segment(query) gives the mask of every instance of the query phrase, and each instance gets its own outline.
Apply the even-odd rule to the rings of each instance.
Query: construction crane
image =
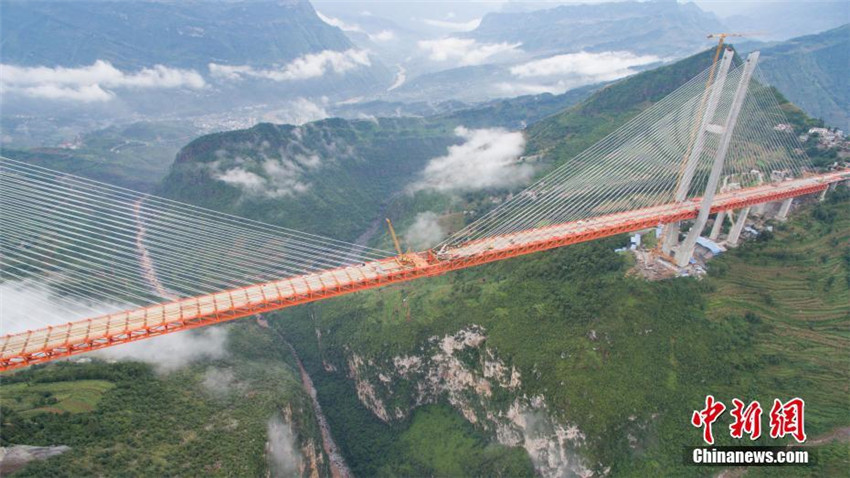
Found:
[[[693,145],[699,124],[699,119],[702,115],[714,80],[717,64],[720,54],[724,47],[726,37],[743,37],[753,35],[757,33],[713,33],[706,36],[709,39],[718,38],[718,44],[713,59],[705,86],[705,90],[697,114],[697,121],[695,121],[688,142],[688,146],[682,161],[678,175],[677,184],[682,180],[686,165],[691,154]],[[669,255],[663,253],[662,248],[663,243],[666,239],[666,234],[653,250],[651,254],[673,263],[673,258]]]
[[[725,40],[728,37],[741,37],[752,36],[758,33],[713,33],[706,36],[707,39],[718,38],[718,44],[715,53],[712,68],[716,65],[721,51],[722,51]]]
[[[414,261],[406,254],[402,250],[401,245],[391,221],[389,218],[385,218],[387,223],[390,234],[395,248],[397,253],[396,261],[401,265],[413,265]]]

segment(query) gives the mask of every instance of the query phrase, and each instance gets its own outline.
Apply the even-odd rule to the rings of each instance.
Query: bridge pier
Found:
[[[727,239],[726,244],[733,247],[737,245],[742,231],[745,226],[747,218],[751,208],[747,207],[741,210],[736,221],[735,221]]]
[[[787,217],[793,202],[794,198],[789,198],[784,200],[776,217],[779,221],[783,221],[787,220]]]
[[[714,223],[709,236],[709,239],[715,241],[718,237],[722,229],[722,227],[726,217],[726,211],[721,211],[716,214]]]
[[[680,227],[680,222],[667,224],[663,229],[662,244],[662,252],[667,255],[671,255],[672,250],[679,241]]]

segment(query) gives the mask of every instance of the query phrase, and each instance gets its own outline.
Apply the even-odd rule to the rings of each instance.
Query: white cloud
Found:
[[[345,51],[325,50],[319,53],[307,54],[297,58],[280,68],[272,69],[258,69],[244,65],[234,66],[209,63],[210,73],[213,77],[224,80],[238,80],[246,78],[258,78],[281,82],[285,81],[302,80],[324,76],[327,73],[331,72],[341,74],[357,68],[372,65],[367,50],[350,49]]]
[[[233,168],[214,176],[217,179],[231,185],[236,186],[250,193],[261,193],[265,189],[266,181],[263,177],[255,173],[239,168]]]
[[[267,432],[268,436],[267,447],[271,476],[275,478],[282,477],[298,476],[301,474],[300,470],[302,466],[303,458],[300,453],[292,428],[277,417],[274,417],[267,422]]]
[[[415,219],[413,224],[408,228],[405,234],[406,241],[409,245],[417,250],[423,250],[434,246],[445,236],[446,232],[440,225],[438,221],[439,217],[436,213],[428,211],[418,214]]]
[[[398,70],[396,74],[394,82],[386,91],[391,91],[403,85],[406,81],[406,70],[401,64],[397,65]]]
[[[305,171],[318,169],[322,164],[321,158],[316,154],[299,154],[291,157],[271,158],[264,156],[260,161],[249,160],[239,157],[234,161],[238,164],[243,164],[249,161],[257,167],[252,171],[240,166],[222,168],[219,162],[210,163],[211,174],[213,178],[239,188],[246,194],[256,196],[262,196],[273,199],[300,194],[309,190],[310,185],[301,179]]]
[[[348,24],[341,20],[337,18],[332,17],[325,15],[318,11],[316,13],[321,20],[329,25],[336,27],[344,31],[366,33],[359,25],[355,24]]]
[[[478,65],[497,55],[517,52],[522,43],[509,44],[504,42],[496,44],[479,44],[474,39],[450,38],[435,40],[418,41],[419,48],[428,52],[430,60],[439,61],[455,61],[461,65]]]
[[[471,31],[477,29],[483,19],[479,18],[464,22],[447,21],[441,20],[425,19],[421,20],[426,24],[430,26],[441,28],[454,31]]]
[[[55,99],[89,102],[101,102],[110,100],[115,96],[114,89],[166,89],[181,88],[200,89],[206,85],[202,76],[194,70],[171,68],[160,65],[142,69],[136,72],[123,72],[104,60],[97,60],[93,65],[75,68],[59,67],[23,67],[5,64],[0,64],[0,91],[34,98]]]
[[[151,364],[160,372],[169,372],[187,365],[192,362],[203,359],[217,359],[226,355],[227,328],[220,326],[210,326],[200,329],[177,332],[99,350],[91,354],[107,359],[139,361]]]
[[[638,55],[625,51],[611,51],[598,53],[583,52],[559,55],[514,66],[510,70],[514,76],[521,78],[558,76],[559,77],[582,77],[590,81],[608,81],[635,73],[634,67],[658,62],[662,59],[653,55]]]
[[[503,96],[535,95],[544,93],[561,94],[569,89],[580,85],[580,82],[572,86],[561,80],[551,83],[541,84],[518,82],[520,83],[502,82],[495,84],[498,93]]]
[[[94,304],[78,299],[60,298],[50,292],[49,288],[35,281],[8,281],[0,284],[0,334],[8,334],[98,316],[134,307],[128,304]],[[218,358],[225,355],[227,332],[224,327],[208,327],[203,329],[177,332],[95,351],[90,355],[107,359],[140,361],[152,364],[160,371],[166,372],[176,369],[201,358]]]
[[[358,24],[349,24],[337,18],[325,15],[317,11],[316,13],[322,21],[332,26],[334,26],[346,32],[351,32],[365,34],[373,41],[377,41],[382,42],[389,41],[395,38],[395,33],[390,30],[383,30],[374,34],[369,33]]]
[[[384,42],[389,41],[395,39],[396,36],[394,32],[390,30],[383,30],[375,34],[370,34],[369,36],[373,41],[377,41]]]
[[[300,125],[330,117],[325,107],[328,101],[327,97],[323,97],[315,101],[304,98],[300,98],[287,102],[283,108],[268,113],[263,116],[263,121],[281,124],[285,124]]]
[[[431,159],[423,171],[421,180],[415,183],[409,188],[413,191],[431,189],[439,191],[467,191],[483,189],[514,186],[528,182],[532,178],[533,170],[530,165],[519,163],[518,159],[525,148],[525,138],[521,132],[509,132],[501,128],[472,130],[459,126],[454,132],[466,141],[461,144],[448,147],[448,155]]]

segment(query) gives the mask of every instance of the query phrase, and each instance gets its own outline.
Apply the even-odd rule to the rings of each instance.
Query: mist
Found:
[[[102,315],[133,307],[129,304],[115,304],[101,305],[58,297],[38,283],[31,281],[6,281],[0,285],[0,334],[5,335]],[[227,326],[218,325],[196,330],[181,331],[86,353],[85,355],[109,360],[138,361],[150,364],[160,373],[171,372],[199,360],[223,358],[226,354],[227,336]]]
[[[460,145],[449,146],[447,155],[431,159],[422,173],[420,180],[410,186],[409,191],[432,190],[444,192],[460,192],[486,189],[511,187],[527,183],[533,175],[533,168],[529,165],[518,161],[525,148],[525,139],[522,132],[510,132],[502,128],[470,129],[463,127],[457,127],[454,133],[465,141]]]
[[[300,476],[300,470],[303,465],[303,459],[297,447],[295,437],[290,425],[283,423],[279,417],[275,416],[267,422],[267,428],[268,439],[267,446],[267,452],[270,468],[271,476],[275,478],[293,477]]]

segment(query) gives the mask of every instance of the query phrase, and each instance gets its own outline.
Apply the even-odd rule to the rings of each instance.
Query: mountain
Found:
[[[66,142],[78,134],[120,123],[188,120],[217,126],[206,130],[239,123],[254,124],[263,117],[308,118],[324,117],[326,104],[387,89],[394,76],[374,54],[353,44],[340,29],[321,20],[308,0],[216,1],[169,2],[153,1],[69,1],[3,2],[0,6],[0,46],[3,52],[2,68],[4,98],[3,143],[19,147],[28,140],[26,133],[17,134],[18,125],[47,123],[53,131],[74,131]],[[55,146],[47,139],[38,146]]]
[[[823,119],[828,125],[842,128],[846,131],[850,130],[850,23],[834,29],[813,35],[804,36],[761,48],[760,69],[769,83],[777,87],[785,96],[812,116]]]
[[[305,394],[294,391],[295,359],[302,361],[338,447],[355,476],[679,476],[712,472],[682,465],[682,445],[700,442],[700,432],[688,419],[710,393],[727,404],[740,396],[769,405],[775,398],[806,397],[806,432],[822,443],[812,475],[833,476],[846,469],[846,443],[828,438],[850,425],[846,409],[847,322],[850,315],[850,198],[842,188],[820,205],[804,206],[787,222],[711,262],[708,277],[648,282],[631,273],[632,258],[613,252],[629,240],[620,236],[310,304],[206,329],[228,333],[228,356],[208,358],[159,377],[144,365],[59,363],[11,374],[0,387],[13,413],[4,410],[0,444],[35,440],[37,445],[70,444],[73,451],[21,470],[32,475],[111,475],[136,462],[159,475],[263,475],[271,443],[294,442],[297,455],[323,473],[328,457],[317,450],[316,420],[306,409]],[[512,120],[537,115],[528,98],[432,119],[325,120],[301,126],[262,124],[249,129],[203,136],[183,148],[159,191],[170,197],[295,228],[380,245],[387,235],[370,220],[388,215],[398,219],[401,232],[423,210],[462,224],[467,212],[498,200],[505,190],[494,188],[465,193],[402,194],[429,160],[461,142],[455,127],[493,115]],[[539,120],[523,131],[530,150],[548,158],[537,167],[545,168],[636,114],[705,68],[712,52],[704,52],[666,67],[626,78],[601,89],[567,109]],[[740,445],[728,436],[726,415],[715,426],[719,445]],[[291,426],[283,441],[266,421],[275,415]],[[757,445],[786,445],[763,434]],[[308,466],[291,474],[308,475]],[[286,353],[288,342],[298,355]]]
[[[98,60],[108,61],[120,69],[135,69],[160,64],[173,67],[205,69],[210,62],[230,64],[268,65],[287,62],[299,56],[328,49],[340,51],[353,47],[342,31],[321,21],[307,0],[287,0],[278,2],[169,2],[135,1],[3,2],[0,39],[5,63],[30,66],[87,66]]]
[[[850,9],[844,1],[822,0],[813,0],[802,2],[766,0],[755,2],[741,2],[736,7],[737,14],[721,19],[731,32],[752,32],[761,39],[770,40],[784,40],[805,35],[809,35],[838,27],[844,24],[850,23]]]
[[[710,67],[714,54],[713,48],[668,65],[644,72],[608,85],[572,108],[564,110],[530,126],[527,131],[529,142],[527,152],[531,154],[547,153],[551,157],[561,161],[568,159],[590,146],[651,104],[667,95],[702,71]]]
[[[439,39],[419,42],[420,56],[424,49],[426,57],[414,59],[419,69],[410,67],[406,81],[380,96],[391,101],[418,101],[428,98],[450,98],[462,101],[477,101],[546,92],[561,93],[577,87],[615,80],[692,54],[710,46],[705,34],[725,30],[714,14],[704,12],[693,3],[681,4],[673,0],[652,2],[629,1],[560,6],[530,11],[511,11],[488,13],[474,30]]]
[[[724,31],[721,23],[714,15],[703,11],[693,3],[680,3],[674,0],[640,2],[632,1],[558,6],[554,8],[527,12],[488,13],[483,19],[479,27],[471,32],[459,35],[483,43],[521,43],[524,50],[540,55],[583,51],[596,52],[619,50],[642,54],[651,54],[663,57],[679,57],[702,49],[706,47],[705,35],[713,32]]]
[[[205,136],[195,140],[181,150],[170,172],[161,185],[159,193],[173,199],[197,203],[200,199],[205,206],[274,224],[286,225],[341,239],[354,240],[378,214],[384,204],[401,191],[430,159],[444,153],[448,146],[458,141],[451,126],[415,118],[395,118],[374,120],[356,120],[328,119],[300,126],[261,124],[249,129]]]

